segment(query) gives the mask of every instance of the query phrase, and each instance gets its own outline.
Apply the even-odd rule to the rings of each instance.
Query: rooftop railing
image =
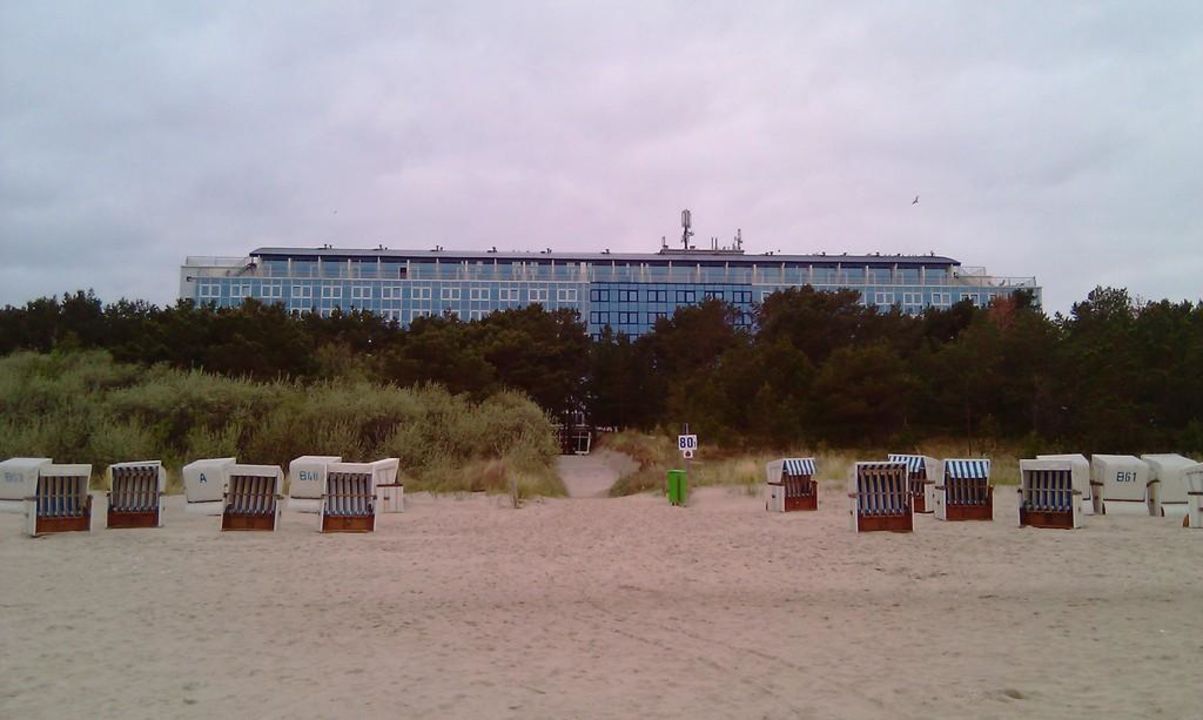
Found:
[[[855,267],[837,269],[830,267],[759,265],[748,267],[715,267],[695,265],[658,266],[647,264],[566,264],[553,266],[533,263],[491,264],[470,262],[450,263],[401,263],[296,261],[290,265],[277,261],[255,264],[247,258],[188,256],[184,266],[191,276],[202,278],[242,277],[255,278],[350,280],[363,279],[388,280],[569,282],[738,284],[762,286],[799,285],[859,287],[866,286],[935,286],[1012,288],[1037,287],[1036,277],[986,276],[984,269],[977,268],[949,273],[941,268],[922,272],[913,268],[892,269]]]

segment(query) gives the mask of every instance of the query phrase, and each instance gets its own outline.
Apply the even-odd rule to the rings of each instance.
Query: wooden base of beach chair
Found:
[[[1020,508],[1020,525],[1040,528],[1057,529],[1074,529],[1072,511],[1031,511]]]
[[[275,523],[274,514],[262,515],[241,515],[223,514],[221,530],[242,531],[273,531]]]
[[[968,505],[948,505],[945,510],[945,521],[993,521],[993,487],[988,487],[986,504]]]
[[[927,509],[925,493],[921,491],[914,494],[913,496],[914,512],[919,513],[927,513],[932,511]]]
[[[913,516],[909,514],[892,516],[857,516],[857,528],[859,532],[883,531],[898,532],[913,532]]]
[[[817,510],[817,492],[810,495],[806,495],[793,497],[786,497],[784,501],[784,509],[786,512],[795,511],[813,511]]]
[[[946,521],[993,521],[993,508],[992,503],[985,505],[951,505],[946,508]]]
[[[68,532],[90,531],[92,502],[90,495],[85,501],[83,514],[69,517],[47,517],[37,516],[35,524],[35,535]]]
[[[323,515],[321,532],[326,533],[336,532],[353,533],[359,533],[374,532],[375,515],[357,516],[337,516]]]
[[[125,511],[114,511],[110,509],[107,514],[107,528],[116,529],[159,527],[158,511],[143,511],[139,512]]]

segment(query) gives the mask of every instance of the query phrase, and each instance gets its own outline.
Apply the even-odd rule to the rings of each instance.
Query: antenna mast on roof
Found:
[[[683,229],[682,240],[684,250],[689,251],[689,239],[693,234],[691,227],[691,213],[689,209],[684,209],[681,213],[681,224]]]

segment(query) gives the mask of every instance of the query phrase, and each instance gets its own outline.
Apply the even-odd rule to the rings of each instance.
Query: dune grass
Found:
[[[38,455],[64,462],[90,462],[98,479],[111,462],[160,458],[169,470],[169,490],[179,491],[178,469],[185,463],[201,457],[236,456],[243,462],[286,466],[293,457],[309,454],[342,456],[346,461],[364,461],[397,456],[407,485],[411,491],[515,493],[520,496],[566,494],[553,466],[558,450],[550,421],[536,405],[520,393],[499,392],[477,403],[435,386],[407,388],[356,381],[335,381],[306,385],[286,381],[260,382],[160,367],[146,369],[114,363],[104,351],[52,354],[16,353],[0,359],[0,457]]]
[[[818,465],[818,476],[821,483],[842,485],[846,483],[849,471],[856,461],[885,459],[890,452],[924,454],[939,458],[989,457],[992,461],[991,475],[994,483],[1000,485],[1018,484],[1018,460],[1021,450],[1018,444],[1000,443],[976,443],[971,454],[967,443],[947,439],[936,439],[919,443],[917,447],[895,448],[835,449],[820,446],[815,448],[798,447],[780,451],[730,450],[705,443],[690,465],[690,487],[719,485],[742,486],[750,493],[757,492],[765,479],[765,463],[784,457],[815,457]],[[637,470],[620,478],[611,488],[610,495],[615,497],[651,491],[663,492],[667,470],[686,467],[672,437],[626,431],[601,437],[597,446],[625,453],[640,465]],[[1038,452],[1055,452],[1052,447]]]

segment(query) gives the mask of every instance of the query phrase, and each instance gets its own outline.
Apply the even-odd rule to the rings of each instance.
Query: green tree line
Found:
[[[850,445],[889,442],[905,446],[932,435],[1070,444],[1095,452],[1131,452],[1155,448],[1199,453],[1203,444],[1203,303],[1137,302],[1123,289],[1098,288],[1065,315],[1047,316],[1022,292],[979,309],[968,302],[915,315],[863,305],[856,291],[821,292],[807,286],[774,293],[755,309],[751,327],[737,325],[734,309],[716,300],[679,310],[636,339],[608,330],[592,341],[576,312],[529,307],[499,312],[469,323],[450,317],[419,318],[405,330],[367,312],[290,315],[282,307],[250,301],[226,310],[182,301],[166,308],[125,300],[106,305],[85,291],[0,310],[0,352],[104,348],[118,361],[264,380],[285,379],[305,383],[343,379],[407,386],[435,383],[477,402],[505,388],[521,391],[553,415],[584,408],[595,425],[637,429],[676,428],[682,423],[729,446],[782,447],[819,443]]]

